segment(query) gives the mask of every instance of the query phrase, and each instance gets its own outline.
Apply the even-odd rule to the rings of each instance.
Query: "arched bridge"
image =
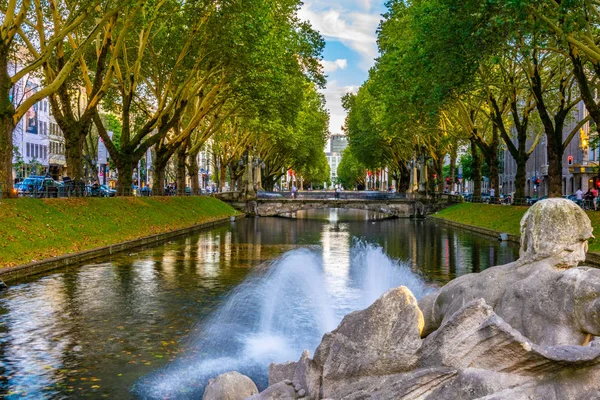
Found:
[[[230,204],[235,208],[252,216],[270,216],[283,215],[303,210],[330,208],[354,209],[377,212],[400,218],[421,217],[439,210],[458,201],[457,197],[444,195],[440,196],[412,196],[408,197],[383,193],[379,196],[365,196],[358,193],[353,196],[351,191],[337,199],[329,191],[327,198],[316,193],[304,192],[296,199],[281,196],[261,197],[252,200],[244,201],[235,198],[235,195],[222,194],[217,197]]]

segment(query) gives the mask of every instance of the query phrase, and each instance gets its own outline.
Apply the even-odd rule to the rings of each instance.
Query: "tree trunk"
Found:
[[[472,160],[472,167],[471,165],[473,184],[473,197],[481,198],[481,180],[482,176],[481,169],[482,162],[478,147],[476,144],[474,139],[470,139],[471,146]]]
[[[75,181],[82,181],[85,179],[83,161],[83,146],[87,132],[82,132],[83,128],[78,123],[73,126],[60,126],[65,139],[65,152],[68,171],[70,178]]]
[[[163,195],[165,194],[164,190],[165,186],[165,176],[166,162],[157,162],[155,158],[153,165],[153,182],[152,186],[153,194],[159,195]]]
[[[515,181],[515,190],[514,199],[525,200],[526,172],[527,158],[519,157],[516,161],[517,166],[516,170]]]
[[[397,192],[402,193],[407,193],[410,188],[411,172],[412,172],[411,168],[407,165],[401,166],[398,174],[399,176],[399,180],[397,183]]]
[[[594,89],[590,87],[585,69],[581,59],[577,53],[573,51],[573,45],[570,44],[569,55],[573,65],[573,73],[579,87],[582,99],[588,111],[596,125],[596,129],[600,134],[600,106],[595,102]]]
[[[178,193],[185,196],[186,182],[186,165],[187,147],[185,143],[179,147],[177,152],[176,161],[176,181]]]
[[[226,181],[227,169],[227,165],[222,162],[221,162],[219,166],[219,186],[218,191],[221,192],[225,191]]]
[[[488,152],[488,156],[486,157],[487,161],[490,171],[490,180],[491,188],[494,188],[495,192],[495,196],[499,195],[499,183],[498,160],[498,155],[497,151],[492,151]]]
[[[554,114],[553,122],[544,100],[543,93],[544,87],[542,83],[538,62],[536,57],[534,57],[534,63],[535,67],[533,71],[532,82],[532,89],[536,97],[536,107],[544,128],[547,140],[547,150],[549,185],[548,197],[562,197],[562,171],[563,139],[562,137],[565,119],[569,113],[569,109],[565,108],[565,101],[559,103],[560,107]],[[565,78],[560,81],[560,93],[564,99],[566,87]]]
[[[562,156],[563,158],[562,139],[559,143],[551,137],[547,137],[547,150],[548,168],[549,186],[548,197],[554,197],[558,198],[562,197]],[[561,137],[562,135],[562,128],[561,130]]]
[[[153,161],[153,193],[160,195],[165,195],[164,189],[166,185],[166,168],[170,158],[161,153],[157,148],[155,154]]]
[[[132,178],[134,167],[137,163],[132,163],[130,157],[125,160],[121,160],[121,162],[117,163],[118,178],[117,185],[117,194],[121,196],[132,196],[132,186],[133,182]]]
[[[188,157],[188,175],[191,180],[191,189],[193,194],[200,194],[199,167],[197,159],[197,154],[189,154]]]
[[[263,182],[262,182],[264,190],[268,192],[272,192],[274,190],[274,186],[275,182],[272,178],[274,177],[270,176],[265,176]]]
[[[8,71],[8,47],[4,45],[0,45],[0,187],[3,197],[12,196],[13,182],[12,162],[13,156],[13,133],[15,126],[13,118],[15,110],[10,98],[11,83]]]
[[[455,177],[456,173],[457,151],[455,146],[451,149],[450,156],[450,182],[448,190],[450,193],[454,191]]]

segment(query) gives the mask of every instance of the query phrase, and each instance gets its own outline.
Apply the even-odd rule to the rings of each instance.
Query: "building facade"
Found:
[[[348,145],[347,137],[342,134],[332,134],[330,138],[325,151],[327,159],[330,169],[330,180],[332,184],[337,181],[337,168],[341,162],[342,154],[344,150]]]
[[[44,174],[48,173],[50,155],[49,148],[50,110],[48,99],[42,99],[30,108],[16,126],[13,132],[13,144],[16,150],[13,154],[14,178],[18,180],[22,179],[31,174]],[[16,83],[11,94],[11,101],[16,105],[20,104],[39,90],[40,90],[40,84],[39,79],[29,76]]]
[[[49,149],[48,172],[53,179],[57,180],[66,174],[66,163],[64,137],[63,134],[51,113],[50,112],[49,119],[49,135],[48,133]]]

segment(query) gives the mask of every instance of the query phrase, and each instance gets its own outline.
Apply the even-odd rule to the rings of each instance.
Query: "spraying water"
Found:
[[[133,389],[138,396],[149,399],[182,398],[200,398],[208,380],[224,372],[235,370],[252,378],[261,390],[267,386],[268,365],[272,362],[296,361],[304,348],[314,352],[324,333],[333,330],[347,313],[367,307],[388,289],[402,285],[409,287],[418,299],[431,291],[419,276],[413,273],[405,264],[389,259],[380,247],[357,241],[352,248],[350,262],[342,288],[331,272],[335,265],[324,266],[323,258],[319,252],[305,249],[288,252],[281,258],[258,270],[230,294],[224,305],[207,320],[201,323],[190,337],[183,356],[162,369],[141,379]]]

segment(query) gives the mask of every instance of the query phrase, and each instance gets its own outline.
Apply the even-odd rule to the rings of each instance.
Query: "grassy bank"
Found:
[[[228,205],[213,197],[191,197],[105,198],[49,199],[4,199],[0,205],[0,267],[12,266],[61,255],[96,248],[155,234],[167,232],[235,215],[236,211]]]
[[[440,211],[436,216],[437,217],[452,221],[514,235],[520,235],[520,222],[522,217],[527,210],[527,207],[491,205],[485,204],[461,203]],[[592,223],[595,235],[599,239],[592,239],[589,243],[589,251],[600,253],[600,211],[597,212],[589,211],[587,213]]]

